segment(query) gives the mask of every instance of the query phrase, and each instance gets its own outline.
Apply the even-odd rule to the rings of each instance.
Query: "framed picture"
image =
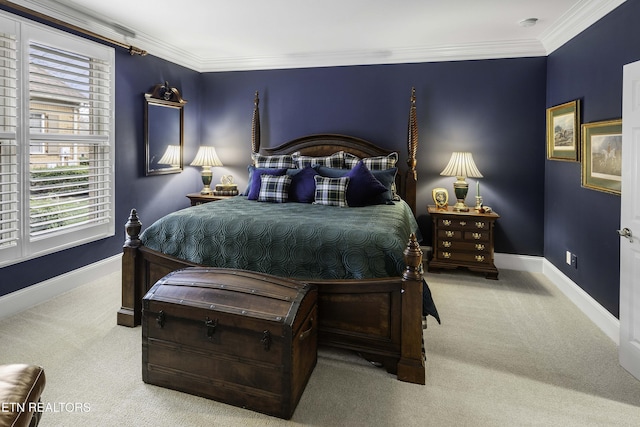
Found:
[[[580,121],[579,100],[575,100],[570,102],[553,107],[547,109],[547,159],[570,161],[579,161]]]
[[[448,205],[448,191],[444,188],[434,188],[432,191],[432,197],[437,209],[447,209]]]
[[[582,127],[582,187],[617,194],[621,194],[622,145],[622,120],[605,121],[585,124]]]

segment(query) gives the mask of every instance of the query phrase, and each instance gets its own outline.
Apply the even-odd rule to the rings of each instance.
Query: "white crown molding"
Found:
[[[358,65],[391,64],[433,62],[507,58],[539,56],[546,56],[546,51],[538,40],[527,40],[504,42],[487,42],[440,46],[408,48],[401,48],[390,50],[362,51],[348,51],[326,52],[311,54],[298,54],[283,56],[240,58],[216,58],[204,59],[201,64],[201,72],[243,71],[263,69],[279,69],[325,67]]]
[[[98,17],[92,18],[89,11],[85,12],[66,6],[64,0],[14,0],[13,3],[127,44],[131,44],[157,57],[199,72],[247,71],[253,70],[303,68],[360,65],[413,63],[546,56],[560,47],[601,18],[627,0],[581,0],[554,23],[536,39],[502,42],[489,42],[391,49],[393,50],[323,52],[312,54],[296,54],[279,56],[206,58],[199,57],[169,44],[160,42],[144,34],[126,35],[115,26],[103,21]]]
[[[584,0],[577,3],[568,11],[564,14],[545,31],[538,37],[545,48],[547,55],[553,52],[619,6],[627,0]]]

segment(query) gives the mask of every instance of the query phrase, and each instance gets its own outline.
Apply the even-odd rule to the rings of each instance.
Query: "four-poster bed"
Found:
[[[249,259],[260,258],[254,269],[269,268],[267,272],[316,285],[318,289],[319,343],[358,352],[371,361],[382,365],[401,380],[421,384],[425,383],[425,361],[422,338],[423,316],[427,314],[423,305],[422,255],[416,236],[416,157],[418,142],[416,118],[415,91],[411,93],[409,117],[407,167],[397,164],[394,201],[360,208],[340,208],[298,203],[265,203],[241,200],[220,201],[182,210],[200,224],[203,217],[217,217],[213,208],[222,209],[222,203],[236,204],[238,214],[231,227],[228,222],[224,227],[242,229],[238,235],[222,243],[193,243],[199,250],[214,252],[206,262],[197,257],[177,256],[162,248],[176,247],[174,254],[191,254],[197,250],[161,240],[154,250],[150,228],[162,229],[162,225],[150,227],[141,234],[141,224],[134,208],[126,225],[127,238],[123,250],[122,273],[122,306],[118,313],[118,324],[132,327],[140,324],[143,295],[160,279],[171,272],[185,267],[201,265],[252,270],[254,266]],[[300,157],[328,157],[340,152],[357,159],[386,158],[398,154],[365,140],[351,136],[328,134],[305,136],[272,148],[260,147],[259,99],[256,93],[252,126],[252,151],[268,158],[294,154]],[[302,247],[285,248],[302,239],[293,234],[265,235],[264,229],[281,230],[273,217],[281,217],[282,226],[291,227],[291,221],[283,214],[285,206],[293,211],[299,209],[306,222],[301,231],[308,234],[318,230]],[[351,240],[360,240],[359,253],[341,240],[317,243],[319,239],[332,234],[328,224],[346,223]],[[184,241],[194,242],[192,237],[211,225],[202,226],[192,233],[177,219],[171,218],[164,222],[164,234],[181,234]],[[327,264],[331,267],[321,267],[328,257],[323,250],[344,247],[346,253],[335,255],[349,265]],[[374,228],[357,231],[358,225],[366,221],[367,226],[376,227],[376,219],[381,223],[387,222],[386,229],[379,233]],[[283,251],[309,260],[297,271],[298,259],[277,258]],[[324,221],[303,216],[313,209],[323,210]],[[256,221],[261,231],[257,231],[243,224]],[[318,267],[318,271],[307,274],[311,265]],[[273,215],[265,214],[267,208],[277,209]],[[234,252],[225,262],[223,252]],[[255,203],[245,210],[241,203]],[[404,218],[389,220],[385,215]],[[240,251],[247,246],[252,246],[246,253]],[[364,215],[363,219],[354,219],[354,215]],[[238,242],[250,235],[243,245]]]

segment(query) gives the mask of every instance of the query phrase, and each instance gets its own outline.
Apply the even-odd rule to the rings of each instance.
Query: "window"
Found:
[[[0,265],[24,260],[113,235],[114,179],[113,105],[114,97],[114,49],[58,31],[21,20],[0,17],[0,94],[0,172]]]

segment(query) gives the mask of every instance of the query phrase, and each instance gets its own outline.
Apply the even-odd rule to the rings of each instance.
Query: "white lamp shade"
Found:
[[[180,149],[180,145],[168,145],[166,150],[162,157],[158,160],[158,164],[167,164],[173,166],[180,166],[181,162]]]
[[[195,159],[191,163],[192,166],[224,166],[218,157],[214,147],[210,146],[200,146]]]
[[[454,152],[448,164],[440,174],[444,176],[467,177],[478,178],[484,177],[477,168],[472,157],[472,153],[468,152]]]

